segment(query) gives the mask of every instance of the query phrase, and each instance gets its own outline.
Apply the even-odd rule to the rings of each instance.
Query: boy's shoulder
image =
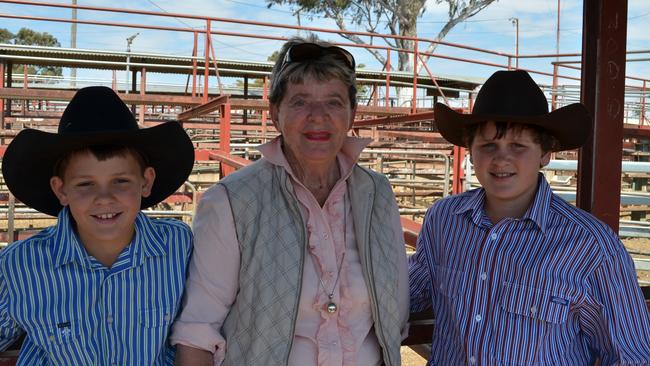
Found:
[[[141,211],[140,218],[136,220],[141,222],[141,228],[145,233],[147,238],[151,241],[153,237],[160,237],[163,243],[168,244],[168,247],[174,245],[180,245],[189,248],[192,246],[192,234],[191,229],[185,222],[172,218],[151,218]]]
[[[438,212],[451,213],[456,212],[464,207],[468,204],[470,200],[475,199],[477,194],[479,193],[480,188],[474,189],[457,194],[450,195],[438,200],[428,209],[432,212]]]
[[[148,218],[145,214],[144,216],[150,221],[152,225],[160,230],[169,230],[183,232],[191,232],[189,225],[182,221],[177,219],[171,218]]]
[[[571,231],[580,232],[583,236],[588,238],[598,247],[602,254],[607,255],[613,255],[621,251],[623,247],[618,235],[611,229],[611,227],[590,213],[569,203],[559,196],[553,193],[549,209],[549,214],[554,225],[561,226],[564,231]]]
[[[613,233],[610,227],[590,213],[569,203],[561,197],[554,193],[553,193],[551,198],[549,214],[556,216],[563,220],[565,225],[573,226],[599,235]]]

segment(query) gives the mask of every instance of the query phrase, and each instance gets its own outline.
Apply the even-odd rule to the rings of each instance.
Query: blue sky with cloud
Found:
[[[555,53],[556,46],[557,0],[499,0],[468,21],[458,25],[448,34],[445,41],[514,54],[515,46],[515,28],[510,19],[516,17],[519,21],[519,54]],[[263,1],[241,0],[78,0],[79,5],[125,8],[249,20],[263,22],[296,25],[297,19],[289,8],[275,6],[269,10]],[[192,50],[192,34],[186,33],[79,25],[77,43],[79,48],[125,51],[126,38],[136,32],[141,33],[133,42],[132,51],[190,55]],[[217,58],[264,61],[269,54],[279,47],[280,43],[258,39],[214,36]],[[582,0],[561,0],[560,53],[577,53],[581,52]],[[628,50],[650,49],[650,0],[628,0]],[[153,24],[176,27],[202,27],[203,23],[198,21],[125,15],[97,12],[79,11],[78,18],[108,21]],[[435,59],[428,62],[430,70],[435,74],[487,77],[496,68]],[[63,46],[69,46],[70,24],[7,19],[3,18],[1,26],[14,32],[23,27],[49,32],[58,38]],[[446,3],[436,4],[436,0],[429,0],[424,15],[419,19],[418,32],[420,37],[434,38],[447,19]],[[71,10],[6,4],[0,3],[0,13],[69,18]],[[281,29],[248,27],[244,25],[216,23],[213,27],[222,31],[287,36],[296,33]],[[477,53],[442,46],[437,53],[504,64],[508,60]],[[641,77],[650,77],[650,61],[627,63],[628,74]],[[552,73],[551,59],[519,61],[521,66]],[[380,68],[377,62],[365,51],[353,49],[355,56],[370,69]],[[301,19],[303,25],[335,29],[333,22],[325,19],[309,19],[303,15]],[[332,40],[347,42],[332,34],[320,37]],[[649,53],[635,57],[650,58]]]

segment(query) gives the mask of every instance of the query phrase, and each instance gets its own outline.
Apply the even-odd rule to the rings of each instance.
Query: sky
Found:
[[[458,25],[446,36],[445,41],[471,47],[515,54],[516,30],[511,18],[517,18],[519,26],[519,55],[556,53],[557,0],[497,0],[477,15]],[[276,5],[269,10],[262,0],[78,0],[78,5],[136,9],[150,11],[197,15],[291,25],[298,25],[298,19],[290,7]],[[126,50],[126,38],[138,32],[131,46],[133,52],[165,53],[190,56],[193,45],[191,33],[173,32],[156,30],[78,25],[77,48],[122,51]],[[213,36],[217,58],[264,61],[282,42],[251,38]],[[560,0],[560,53],[581,53],[582,0]],[[628,0],[628,50],[649,50],[650,45],[650,0]],[[161,25],[175,27],[203,27],[205,22],[186,19],[116,14],[101,12],[79,11],[77,19],[84,19]],[[428,62],[429,71],[437,75],[454,75],[478,78],[485,78],[498,69],[469,63],[435,58]],[[15,32],[23,26],[52,34],[67,48],[70,44],[70,24],[61,23],[0,18],[0,27]],[[425,11],[418,21],[418,37],[434,38],[447,19],[447,3],[428,0]],[[12,14],[69,18],[71,10],[10,4],[0,2],[0,14]],[[281,36],[295,35],[297,31],[268,27],[255,27],[233,23],[214,22],[212,30]],[[453,47],[439,47],[435,52],[444,55],[497,63],[507,65],[507,58]],[[650,79],[650,61],[627,62],[627,74]],[[365,50],[349,47],[357,59],[357,63],[377,71],[382,66]],[[522,59],[519,66],[552,73],[552,58],[539,59]],[[311,19],[303,14],[300,18],[301,24],[319,28],[337,29],[332,21],[320,18]],[[335,34],[327,33],[319,36],[330,41],[349,43]],[[97,73],[81,72],[80,77],[95,78]],[[628,56],[628,58],[650,58],[650,53]],[[163,81],[165,76],[149,77],[148,82]],[[534,76],[540,83],[550,82],[547,77]],[[566,75],[578,75],[575,71],[565,70]],[[350,30],[364,30],[352,26]],[[574,56],[566,60],[578,60]]]

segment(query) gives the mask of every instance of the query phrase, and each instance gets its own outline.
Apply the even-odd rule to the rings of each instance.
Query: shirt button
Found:
[[[337,341],[332,341],[331,344],[332,346],[336,346],[337,345]]]
[[[165,314],[164,317],[164,321],[169,321],[171,319],[170,314]]]
[[[492,240],[496,240],[497,239],[497,235],[496,233],[492,233],[491,236],[490,236]]]
[[[49,340],[53,342],[55,340],[55,336],[54,335],[50,335],[49,338]]]
[[[472,364],[472,365],[476,364],[476,358],[473,356],[472,355],[469,359],[470,364]]]
[[[532,306],[530,309],[530,311],[532,314],[536,314],[537,313],[537,309],[536,306]]]
[[[484,281],[487,279],[487,275],[484,271],[482,274],[481,272],[480,279]]]
[[[108,324],[112,324],[114,320],[112,316],[110,315],[106,317],[106,321]]]
[[[323,236],[324,239],[328,239],[328,237],[329,237],[327,233],[326,232]]]
[[[476,322],[480,322],[482,320],[482,316],[479,314],[475,316],[475,320]]]

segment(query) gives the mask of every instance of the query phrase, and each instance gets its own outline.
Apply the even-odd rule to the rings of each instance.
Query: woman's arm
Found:
[[[183,345],[205,352],[215,359],[210,364],[219,364],[224,357],[225,343],[221,328],[235,299],[238,291],[240,254],[230,205],[226,191],[222,186],[215,186],[204,193],[198,207],[193,226],[194,238],[194,250],[190,263],[183,302],[183,308],[173,326],[169,344],[179,345],[179,349],[184,349]]]

